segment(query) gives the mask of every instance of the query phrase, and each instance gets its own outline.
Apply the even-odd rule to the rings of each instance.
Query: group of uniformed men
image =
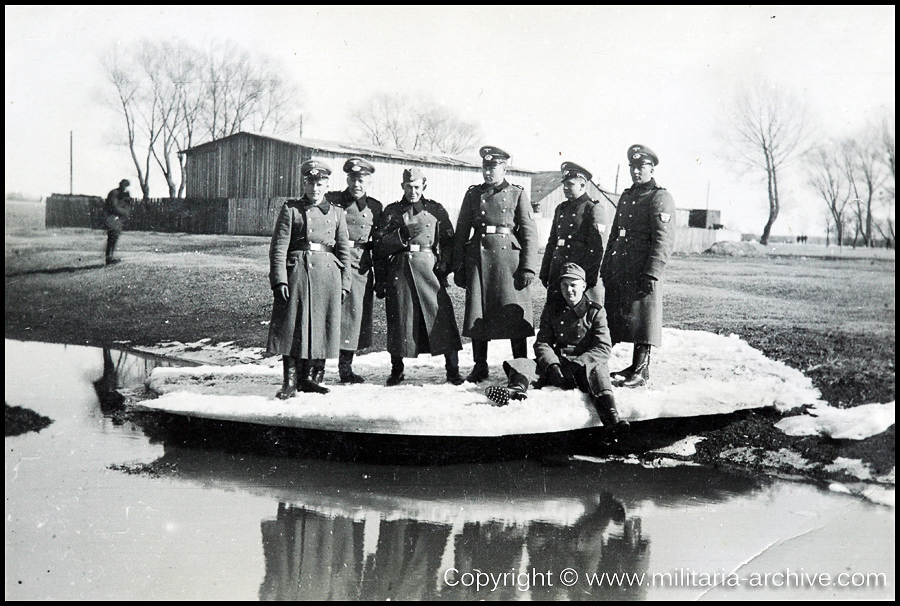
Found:
[[[487,396],[497,404],[524,398],[530,384],[582,390],[590,395],[604,424],[622,430],[628,423],[618,418],[612,386],[639,387],[649,380],[650,349],[661,341],[661,278],[673,244],[674,203],[669,193],[656,185],[653,174],[659,158],[647,146],[632,145],[627,152],[633,185],[622,193],[612,225],[607,224],[603,204],[587,195],[592,173],[571,161],[561,164],[561,177],[566,200],[556,208],[543,259],[539,264],[537,228],[528,193],[505,179],[510,154],[494,146],[481,147],[483,183],[471,186],[464,196],[455,229],[444,206],[425,197],[427,178],[418,167],[403,170],[402,199],[385,207],[366,193],[376,167],[361,157],[346,160],[347,189],[328,193],[331,169],[319,159],[302,163],[303,198],[288,200],[280,210],[270,247],[270,282],[275,296],[267,350],[283,356],[284,382],[276,397],[287,400],[298,392],[328,393],[323,383],[325,359],[338,357],[341,383],[364,382],[351,368],[355,351],[371,347],[373,297],[385,298],[391,371],[386,384],[391,387],[404,381],[404,359],[424,353],[444,354],[447,381],[458,386],[463,382],[457,357],[462,344],[447,286],[451,272],[456,285],[467,290],[462,335],[472,339],[474,367],[465,380],[478,383],[488,378],[488,342],[494,339],[511,339],[513,359],[504,363],[508,385],[487,388]],[[548,291],[534,348],[535,360],[528,359],[527,338],[534,335],[531,289],[536,277]],[[610,375],[607,362],[614,343],[634,343],[632,366]]]

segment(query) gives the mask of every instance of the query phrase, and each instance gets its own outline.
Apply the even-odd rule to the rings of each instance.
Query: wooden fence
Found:
[[[126,229],[136,231],[181,232],[203,234],[229,234],[229,200],[225,198],[208,199],[158,198],[145,200],[136,199],[131,202],[132,212],[126,223]],[[52,194],[47,200],[45,225],[49,228],[62,227],[82,227],[102,229],[104,198],[95,196]],[[270,235],[274,222],[274,218],[267,229]]]

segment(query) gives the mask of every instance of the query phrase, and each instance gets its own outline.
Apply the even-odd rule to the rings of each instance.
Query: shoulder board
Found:
[[[481,186],[481,184],[474,184],[470,186],[467,191],[472,191],[480,188]]]
[[[520,185],[512,183],[510,183],[511,186],[520,190],[525,190],[523,189],[525,188]]]
[[[594,309],[598,310],[602,310],[604,306],[600,303],[589,299],[588,302],[589,306]]]

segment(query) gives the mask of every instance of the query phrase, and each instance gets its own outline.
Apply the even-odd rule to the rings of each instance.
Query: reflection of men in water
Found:
[[[437,583],[443,572],[440,568],[441,559],[451,532],[451,525],[422,522],[410,519],[380,521],[377,548],[374,558],[367,559],[363,573],[361,600],[432,600],[438,597]]]
[[[261,521],[265,575],[259,590],[259,599],[264,600],[360,600],[363,523],[344,517],[330,517],[302,508],[279,503],[277,519]]]
[[[532,586],[532,599],[560,599],[583,600],[616,599],[643,599],[646,590],[638,585],[612,585],[606,581],[613,574],[639,574],[646,571],[649,559],[646,555],[648,542],[635,534],[640,527],[640,519],[627,519],[623,505],[608,493],[596,496],[593,506],[569,528],[537,521],[529,525],[527,544],[530,568],[537,570],[549,570],[559,574],[568,568],[578,572],[578,582],[569,588],[559,583]],[[607,532],[610,524],[623,524],[622,535],[615,531]],[[600,579],[603,574],[607,574],[604,584],[589,581],[590,574]]]
[[[127,179],[122,179],[117,188],[110,191],[106,199],[103,210],[104,214],[104,225],[107,230],[107,240],[105,256],[106,265],[118,263],[122,260],[115,257],[115,249],[123,228],[124,221],[130,214],[131,210],[129,205],[131,199],[128,190],[130,183]]]
[[[462,532],[454,538],[455,544],[455,560],[453,566],[462,574],[478,570],[497,575],[519,569],[522,562],[522,554],[526,539],[526,530],[522,525],[505,523],[498,521],[468,522],[464,524]],[[494,591],[488,591],[483,587],[479,590],[472,584],[467,585],[458,577],[450,577],[450,581],[456,581],[454,585],[443,588],[442,597],[455,600],[512,600],[519,597],[515,583],[503,583],[498,585]]]
[[[103,364],[104,362],[103,374],[99,379],[93,382],[93,386],[99,400],[101,411],[105,413],[115,412],[121,409],[125,398],[117,391],[119,374],[118,370],[112,359],[110,348],[103,347]]]

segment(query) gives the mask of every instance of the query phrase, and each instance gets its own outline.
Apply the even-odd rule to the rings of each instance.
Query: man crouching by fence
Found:
[[[506,361],[503,366],[508,378],[507,387],[489,387],[486,392],[487,397],[499,405],[506,405],[510,399],[524,399],[531,380],[536,380],[536,388],[549,385],[565,389],[577,389],[589,394],[603,424],[618,434],[628,429],[628,422],[620,419],[615,404],[608,366],[608,361],[612,346],[604,308],[601,304],[585,297],[586,283],[585,271],[578,264],[568,263],[562,267],[559,280],[560,297],[549,297],[540,320],[540,327],[534,347],[536,359],[518,358]]]

